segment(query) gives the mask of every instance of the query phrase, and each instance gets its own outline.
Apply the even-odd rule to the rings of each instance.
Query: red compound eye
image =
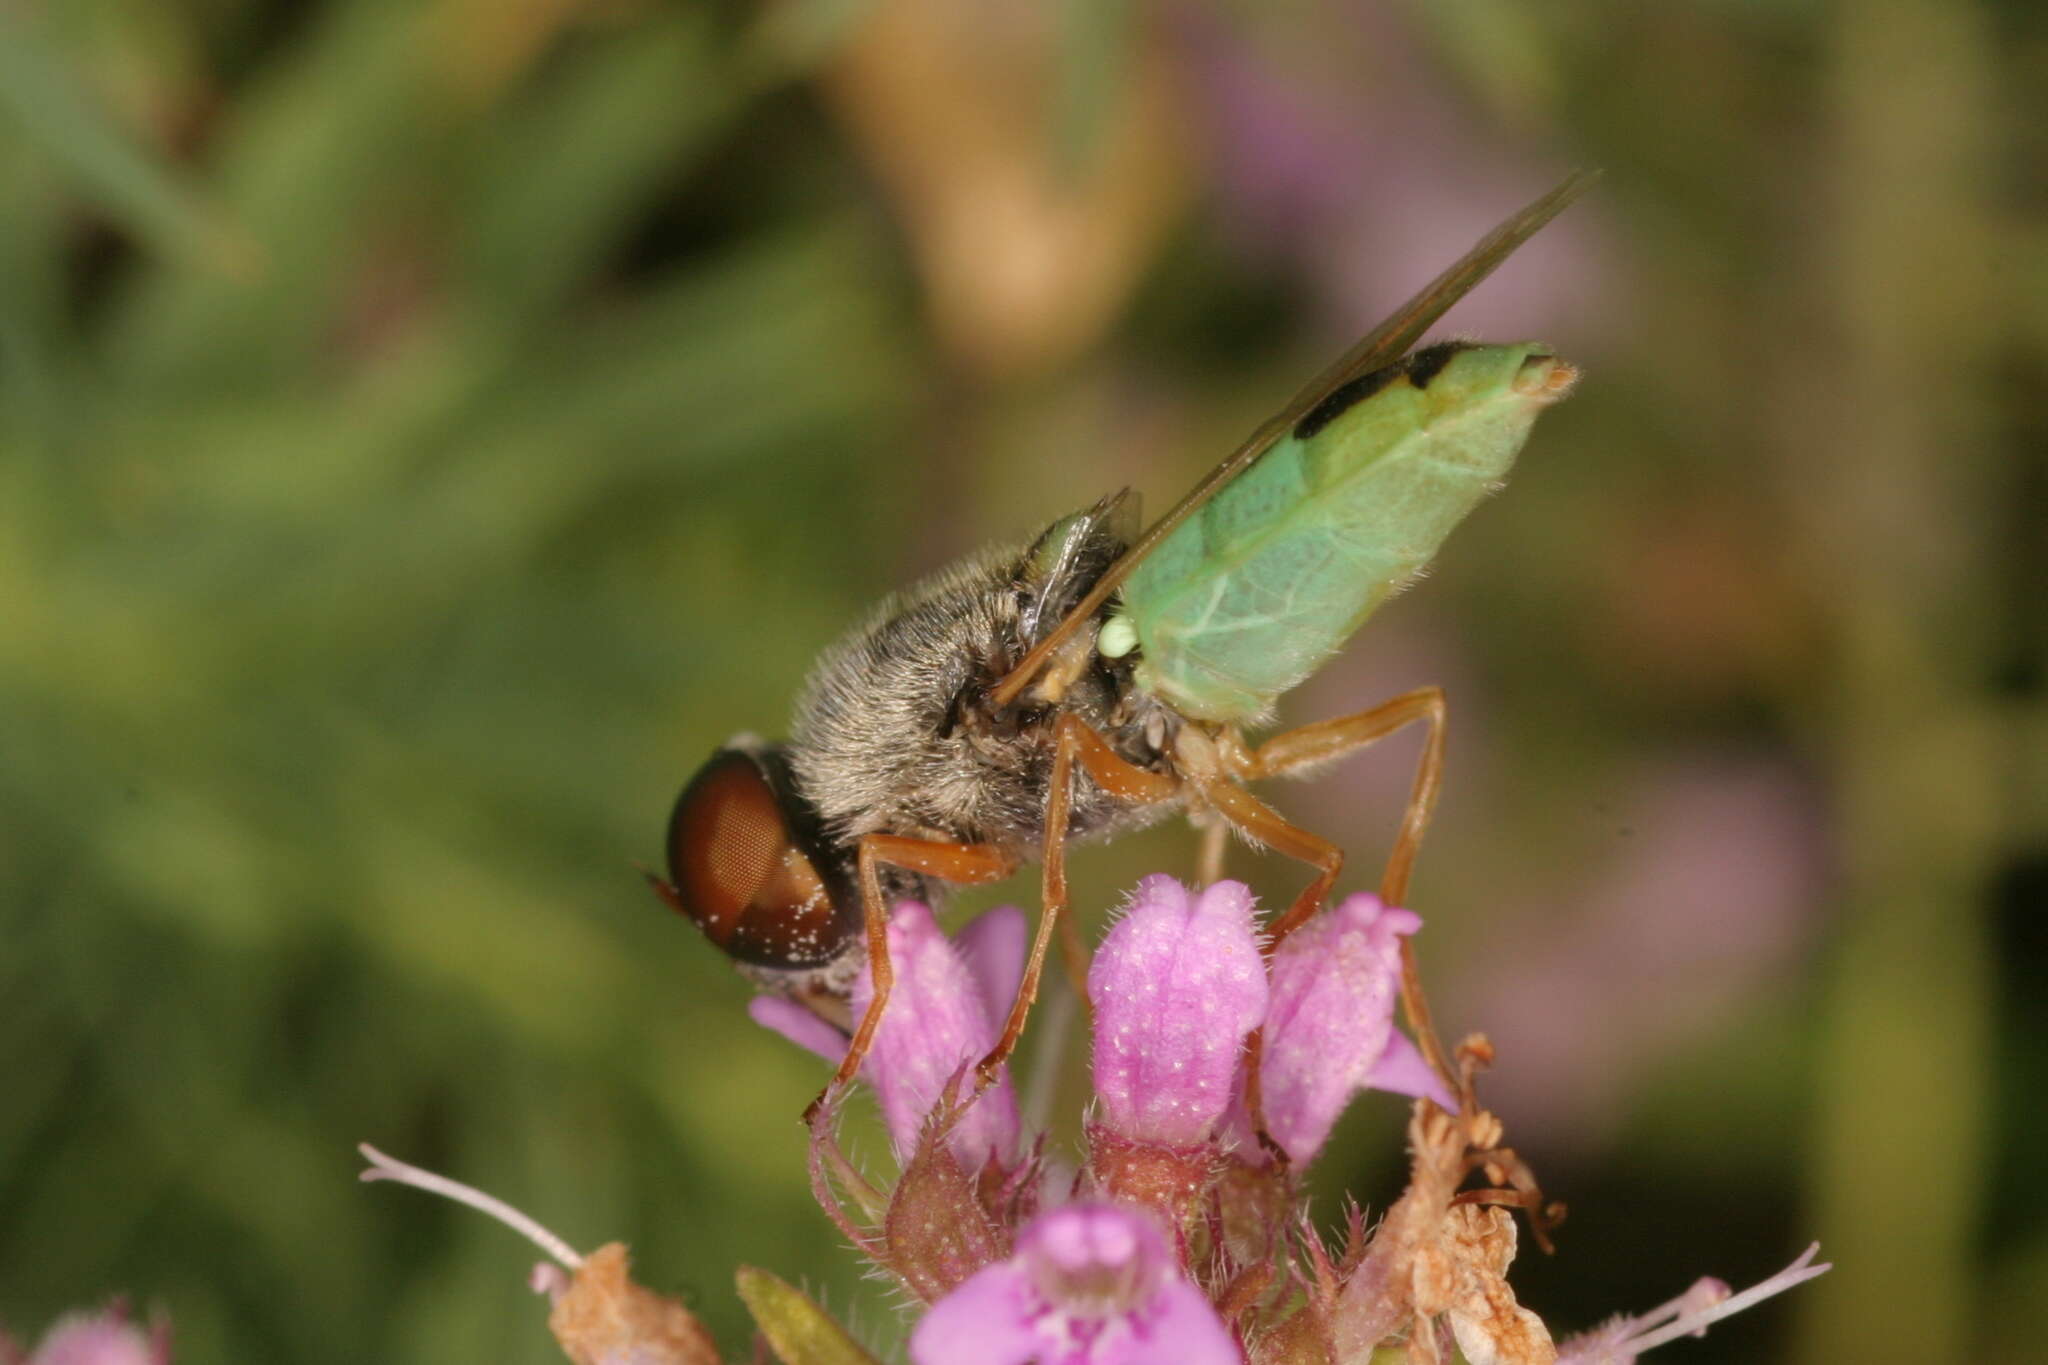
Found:
[[[666,848],[672,884],[656,886],[676,909],[687,915],[715,945],[737,960],[761,966],[800,967],[817,965],[835,958],[848,937],[832,893],[792,824],[792,804],[773,779],[770,756],[741,748],[725,748],[714,754],[681,793],[671,817]]]

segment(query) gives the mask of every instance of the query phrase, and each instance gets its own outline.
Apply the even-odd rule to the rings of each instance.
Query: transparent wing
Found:
[[[1008,705],[1028,686],[1047,660],[1073,631],[1097,612],[1142,560],[1188,517],[1264,453],[1331,392],[1404,356],[1444,313],[1597,180],[1599,171],[1579,171],[1501,224],[1306,385],[1286,406],[1264,423],[1143,534],[1100,578],[1089,593],[999,682],[990,699],[997,708]]]
[[[1066,620],[1072,604],[1102,569],[1100,547],[1106,535],[1114,538],[1112,544],[1130,544],[1137,536],[1140,512],[1138,496],[1128,486],[1099,500],[1093,507],[1057,522],[1042,536],[1028,557],[1034,568],[1035,593],[1022,606],[1018,627],[1021,640],[1036,641],[1042,631]]]

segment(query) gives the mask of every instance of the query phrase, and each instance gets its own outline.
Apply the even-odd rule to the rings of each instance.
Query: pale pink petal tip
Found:
[[[748,1002],[748,1014],[755,1022],[835,1066],[845,1057],[848,1043],[846,1035],[797,1002],[782,996],[758,995]]]
[[[1425,1058],[1415,1043],[1397,1029],[1390,1032],[1386,1048],[1367,1074],[1364,1085],[1368,1088],[1411,1097],[1429,1098],[1447,1111],[1455,1112],[1459,1107],[1459,1100]]]

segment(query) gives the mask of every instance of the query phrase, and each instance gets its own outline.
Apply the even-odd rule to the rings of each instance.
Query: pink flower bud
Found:
[[[1400,938],[1420,928],[1420,918],[1408,910],[1384,908],[1376,896],[1357,893],[1308,923],[1282,943],[1272,963],[1272,1001],[1266,1020],[1260,1073],[1267,1129],[1297,1164],[1311,1161],[1355,1092],[1369,1086],[1425,1095],[1454,1110],[1457,1102],[1421,1062],[1411,1043],[1393,1028],[1392,1013],[1399,989]]]
[[[1089,972],[1089,996],[1096,1010],[1092,1074],[1107,1128],[1126,1139],[1180,1147],[1206,1142],[1228,1108],[1244,1039],[1265,1017],[1269,990],[1253,923],[1253,900],[1245,884],[1225,880],[1195,894],[1167,875],[1144,878],[1128,910],[1103,941]]]

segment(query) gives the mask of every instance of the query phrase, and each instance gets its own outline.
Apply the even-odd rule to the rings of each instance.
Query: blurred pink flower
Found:
[[[1576,906],[1523,907],[1517,921],[1545,926],[1541,941],[1509,931],[1462,976],[1448,1012],[1513,1043],[1513,1062],[1488,1076],[1491,1100],[1515,1118],[1529,1145],[1565,1138],[1583,1146],[1612,1125],[1639,1069],[1738,1010],[1766,975],[1787,965],[1812,934],[1825,861],[1818,811],[1806,786],[1781,764],[1719,760],[1677,764],[1642,777],[1622,823],[1632,832],[1621,856],[1603,860],[1601,873],[1576,899]]]
[[[911,1335],[910,1352],[914,1365],[1242,1365],[1243,1355],[1204,1293],[1184,1276],[1167,1236],[1150,1215],[1126,1205],[1082,1202],[1045,1212],[1019,1234],[1016,1255],[977,1273],[932,1307]]]
[[[0,1334],[0,1362],[24,1361],[26,1365],[168,1365],[171,1359],[168,1326],[160,1323],[147,1333],[130,1321],[125,1305],[117,1301],[100,1313],[65,1315],[49,1328],[33,1353],[24,1357]]]
[[[1193,94],[1185,103],[1207,148],[1223,214],[1253,250],[1285,258],[1316,285],[1316,298],[1327,300],[1334,330],[1352,332],[1382,315],[1448,262],[1446,243],[1472,240],[1499,220],[1504,206],[1526,201],[1559,178],[1564,165],[1529,151],[1512,151],[1501,130],[1479,126],[1471,100],[1454,91],[1397,7],[1352,5],[1350,28],[1325,24],[1315,51],[1294,50],[1291,61],[1276,61],[1210,7],[1184,2],[1172,10]],[[1583,217],[1547,231],[1452,315],[1454,328],[1490,335],[1536,330],[1560,340],[1559,320],[1612,326],[1612,310],[1600,299],[1591,229]]]

